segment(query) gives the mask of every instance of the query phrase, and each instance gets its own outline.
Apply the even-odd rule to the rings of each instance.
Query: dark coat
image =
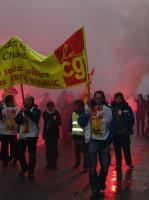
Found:
[[[41,115],[41,111],[37,108],[39,107],[35,105],[30,109],[27,109],[23,111],[20,111],[17,115],[15,120],[18,125],[22,125],[25,121],[24,115],[31,119],[31,120],[37,124],[38,127],[38,123]]]
[[[131,107],[130,107],[126,101],[125,101],[120,104],[117,104],[114,100],[112,103],[112,109],[115,120],[116,118],[115,113],[118,106],[120,109],[121,109],[123,117],[127,127],[127,133],[130,135],[134,134],[133,133],[133,128],[135,121],[134,114]],[[116,126],[117,126],[116,124],[115,128],[116,130]]]
[[[58,139],[59,137],[59,128],[61,124],[61,118],[60,114],[56,109],[54,112],[50,113],[46,111],[42,114],[44,122],[43,135],[43,139]]]

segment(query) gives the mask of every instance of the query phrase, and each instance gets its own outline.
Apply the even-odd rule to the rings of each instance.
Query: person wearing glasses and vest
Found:
[[[74,110],[72,114],[69,130],[71,132],[73,139],[74,143],[75,157],[75,163],[73,167],[73,169],[78,169],[80,167],[81,157],[81,152],[83,155],[83,172],[86,172],[87,170],[85,158],[86,158],[85,145],[84,128],[88,123],[89,120],[88,117],[85,112],[84,105],[83,101],[81,100],[76,100],[74,103]]]

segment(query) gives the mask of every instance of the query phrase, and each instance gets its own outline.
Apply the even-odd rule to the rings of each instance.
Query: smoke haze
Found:
[[[118,90],[122,90],[127,95],[134,95],[138,92],[148,93],[149,75],[149,28],[148,24],[149,20],[149,1],[145,0],[41,0],[27,0],[23,1],[19,0],[0,0],[0,11],[1,15],[0,22],[0,43],[3,43],[13,35],[17,35],[32,48],[41,53],[46,55],[55,49],[74,32],[82,25],[86,27],[88,59],[90,71],[95,66],[95,74],[92,87],[93,91],[97,89],[102,89],[111,94]],[[40,90],[32,89],[34,95]],[[27,86],[26,90],[27,94],[30,90]]]

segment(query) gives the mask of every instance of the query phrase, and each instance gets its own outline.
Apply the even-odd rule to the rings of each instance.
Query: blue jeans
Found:
[[[97,191],[99,190],[101,185],[105,185],[106,177],[108,173],[108,169],[111,161],[110,150],[110,145],[105,142],[106,141],[91,140],[89,146],[89,179],[92,191]],[[101,167],[99,175],[98,176],[96,168],[97,164],[97,158],[99,159],[100,165]]]

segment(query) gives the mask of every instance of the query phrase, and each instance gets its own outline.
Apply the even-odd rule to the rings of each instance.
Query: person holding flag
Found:
[[[90,123],[91,123],[91,139],[89,145],[89,179],[91,187],[92,192],[91,196],[91,200],[99,196],[100,190],[105,190],[106,186],[105,184],[111,159],[110,156],[110,144],[113,132],[110,131],[111,124],[112,120],[112,111],[110,107],[108,105],[103,91],[96,91],[94,94],[94,101],[92,104]],[[97,164],[97,156],[99,159],[100,165],[101,167],[99,177],[96,170]]]
[[[37,107],[34,102],[34,97],[30,96],[26,98],[24,103],[25,108],[20,111],[17,115],[16,118],[16,122],[19,126],[19,133],[18,152],[18,157],[22,171],[20,172],[19,176],[24,176],[27,171],[30,179],[34,177],[34,171],[36,163],[36,154],[37,144],[39,133],[38,123],[40,118],[41,113],[39,109]],[[28,147],[29,155],[29,163],[27,163],[25,156],[26,151],[26,147]]]

